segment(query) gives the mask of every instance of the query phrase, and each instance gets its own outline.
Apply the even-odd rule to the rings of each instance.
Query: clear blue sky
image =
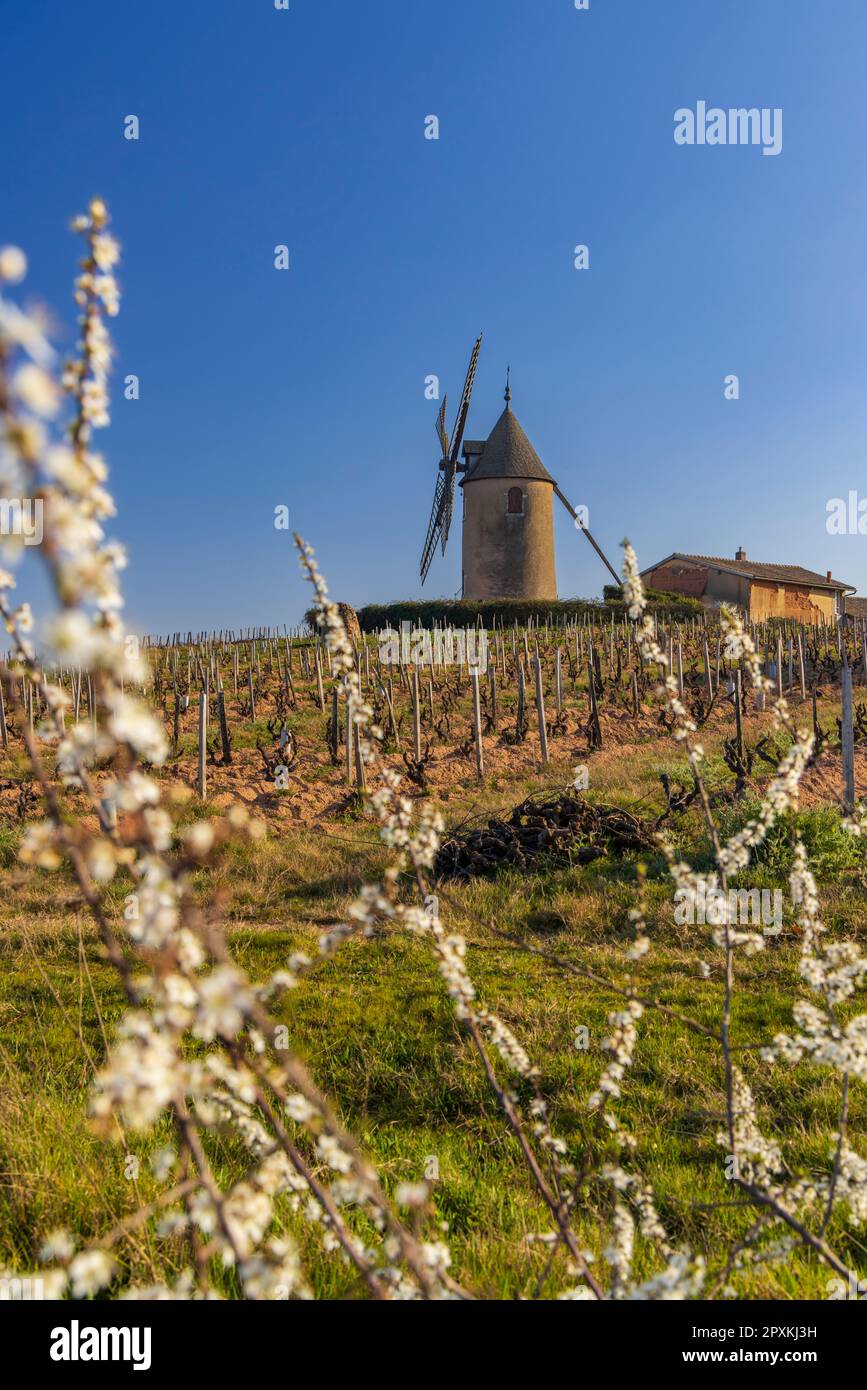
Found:
[[[865,0],[593,0],[587,13],[565,0],[293,0],[287,13],[268,0],[88,0],[88,4],[1,0],[5,68],[0,104],[4,167],[0,240],[23,245],[32,260],[28,286],[55,307],[72,342],[75,244],[65,225],[93,192],[107,198],[124,251],[113,427],[102,435],[120,511],[113,531],[128,544],[127,618],[143,630],[295,622],[308,601],[288,535],[272,527],[276,504],[315,546],[335,596],[359,604],[419,593],[418,562],[436,474],[435,404],[424,398],[424,377],[437,372],[455,405],[475,333],[486,333],[468,435],[485,437],[500,413],[506,362],[511,362],[514,407],[543,460],[612,556],[627,533],[648,565],[675,549],[749,556],[826,570],[867,590],[867,539],[826,534],[826,499],[867,485],[867,105]],[[771,159],[756,148],[676,147],[673,112],[700,99],[722,106],[783,107],[783,153]],[[607,575],[563,512],[556,525],[560,595],[599,593]],[[452,596],[460,584],[459,526],[424,591]],[[141,400],[126,403],[116,388],[127,371],[141,376]],[[725,374],[741,376],[741,400],[723,400]],[[291,247],[291,271],[273,270],[276,243]],[[573,269],[575,244],[590,245],[591,271]],[[140,117],[140,141],[123,140],[123,118]],[[427,114],[441,119],[439,142],[422,138]]]

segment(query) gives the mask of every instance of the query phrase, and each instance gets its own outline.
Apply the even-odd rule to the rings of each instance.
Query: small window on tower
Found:
[[[523,492],[521,488],[516,486],[509,489],[507,503],[507,513],[510,514],[522,515],[524,511],[523,498]]]

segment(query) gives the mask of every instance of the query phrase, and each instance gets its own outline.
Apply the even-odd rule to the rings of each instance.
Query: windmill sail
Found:
[[[460,456],[460,452],[469,411],[482,339],[480,334],[473,349],[455,424],[450,441],[445,425],[446,396],[437,419],[437,430],[442,450],[441,470],[436,484],[433,504],[420,564],[420,574],[423,584],[439,540],[444,555],[452,517],[456,474]]]
[[[442,473],[437,480],[433,504],[420,564],[420,576],[423,584],[427,576],[441,531],[443,516],[443,506],[445,490],[445,477]]]
[[[481,333],[475,343],[472,353],[462,395],[461,402],[452,436],[450,460],[453,466],[457,465],[470,405],[483,335]]]

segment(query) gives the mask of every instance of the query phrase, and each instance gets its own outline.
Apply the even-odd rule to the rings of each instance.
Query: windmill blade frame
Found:
[[[451,438],[451,451],[449,456],[452,466],[456,468],[459,460],[460,449],[468,416],[483,336],[480,332],[473,348],[462,394],[460,404]]]
[[[450,455],[450,446],[449,435],[446,426],[446,413],[448,394],[445,392],[435,427],[440,442],[442,453],[442,458],[447,459]]]
[[[443,506],[445,490],[445,476],[442,472],[437,478],[433,503],[420,563],[420,576],[424,584],[441,533],[443,514]]]
[[[443,501],[443,512],[441,532],[441,554],[444,556],[452,517],[455,486],[455,469],[450,469],[445,475],[445,483]]]
[[[445,474],[446,482],[441,540],[441,554],[445,554],[452,516],[455,490],[455,477],[459,461],[459,457],[470,406],[483,336],[481,333],[474,344],[461,398],[461,402],[451,439],[451,450],[447,453],[448,465]]]
[[[437,420],[436,428],[442,449],[442,459],[420,563],[420,578],[424,584],[438,540],[444,555],[449,533],[454,503],[455,477],[459,464],[460,451],[469,411],[483,335],[479,334],[473,348],[453,432],[450,439],[445,424],[447,392],[444,396]]]

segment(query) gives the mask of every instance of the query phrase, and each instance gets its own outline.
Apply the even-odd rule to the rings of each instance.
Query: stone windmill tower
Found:
[[[456,473],[463,472],[462,598],[469,599],[525,598],[535,600],[557,599],[553,513],[554,495],[559,498],[619,584],[620,579],[541,461],[511,407],[511,389],[507,378],[504,410],[486,441],[467,441],[463,448],[463,464],[459,460],[481,343],[481,335],[474,347],[452,439],[445,429],[446,397],[436,425],[443,451],[420,569],[424,582],[439,540],[444,554],[452,515]]]
[[[513,597],[547,600],[557,598],[554,540],[553,502],[556,483],[541,461],[511,407],[511,392],[507,383],[505,408],[487,441],[467,441],[463,450],[466,470],[460,484],[464,497],[462,547],[463,570],[462,597],[477,599]]]

